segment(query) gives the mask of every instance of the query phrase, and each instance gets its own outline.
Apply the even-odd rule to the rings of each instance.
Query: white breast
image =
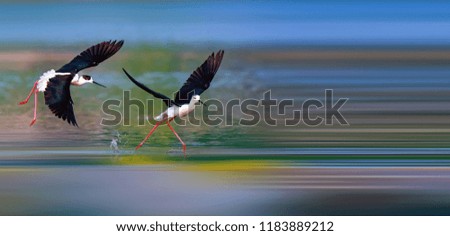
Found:
[[[58,73],[53,69],[42,74],[39,79],[37,84],[37,88],[39,92],[44,92],[50,79],[54,78],[57,75],[67,75],[71,73]]]

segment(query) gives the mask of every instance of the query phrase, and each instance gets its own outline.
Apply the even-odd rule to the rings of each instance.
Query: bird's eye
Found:
[[[84,76],[84,79],[89,81],[90,79],[91,81],[91,77],[89,76]]]

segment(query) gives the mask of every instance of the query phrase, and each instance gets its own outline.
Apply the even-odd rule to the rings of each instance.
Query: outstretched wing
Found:
[[[139,87],[145,91],[151,94],[155,97],[163,100],[164,103],[169,107],[173,104],[180,106],[168,97],[149,88],[144,85],[136,80],[123,68],[122,68],[124,72],[131,81]]]
[[[49,108],[55,116],[62,119],[75,126],[78,126],[75,117],[72,104],[73,104],[70,93],[70,85],[74,74],[70,74],[66,75],[57,75],[53,78],[49,80],[45,91],[44,92],[45,103]]]
[[[119,51],[125,41],[121,40],[117,42],[115,41],[105,41],[93,46],[92,46],[81,53],[73,59],[67,64],[60,68],[57,72],[62,72],[77,73],[83,69],[96,66],[113,55],[118,51]]]
[[[190,102],[191,98],[195,95],[199,95],[209,88],[211,82],[219,68],[223,57],[224,51],[220,49],[215,56],[214,52],[209,56],[205,62],[192,73],[188,79],[180,89],[175,96],[175,102],[178,104],[185,104]]]

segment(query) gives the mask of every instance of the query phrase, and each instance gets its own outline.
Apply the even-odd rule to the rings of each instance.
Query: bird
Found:
[[[44,92],[45,104],[47,105],[54,115],[74,126],[78,126],[73,109],[73,102],[71,97],[70,88],[71,85],[80,86],[91,83],[106,88],[105,86],[93,80],[93,78],[89,75],[81,75],[77,73],[82,70],[90,67],[94,67],[112,56],[122,48],[124,41],[111,40],[109,41],[104,41],[88,48],[75,57],[69,62],[56,71],[53,69],[43,73],[40,77],[34,84],[26,99],[20,102],[19,105],[23,105],[27,103],[32,95],[34,94],[34,117],[30,124],[30,126],[34,125],[36,121],[37,100],[38,92]]]
[[[168,108],[158,116],[154,117],[156,123],[144,139],[134,150],[137,150],[144,145],[144,144],[150,137],[159,125],[166,122],[168,127],[182,144],[183,152],[186,156],[186,145],[169,123],[176,117],[182,117],[186,116],[195,109],[195,105],[199,103],[204,104],[200,99],[200,95],[209,88],[211,83],[221,64],[224,53],[224,50],[219,50],[216,54],[212,53],[204,62],[204,63],[195,70],[176,93],[174,99],[171,99],[167,96],[153,90],[147,87],[135,79],[123,68],[122,68],[127,77],[136,85],[156,98],[161,99]]]

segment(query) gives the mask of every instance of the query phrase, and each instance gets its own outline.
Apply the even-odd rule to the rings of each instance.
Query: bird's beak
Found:
[[[198,101],[205,107],[207,107],[205,103],[204,103],[200,100]]]
[[[93,84],[95,84],[102,87],[106,88],[107,87],[95,81],[93,81]]]

